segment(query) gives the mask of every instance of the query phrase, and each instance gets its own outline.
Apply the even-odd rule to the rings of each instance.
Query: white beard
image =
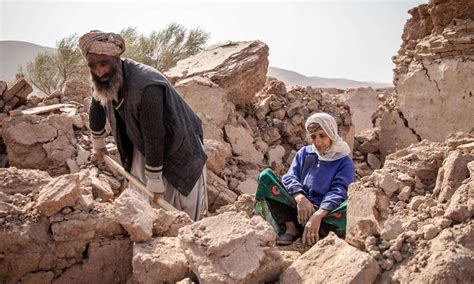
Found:
[[[119,87],[116,86],[118,85],[114,85],[109,89],[101,91],[97,90],[97,86],[96,88],[94,83],[94,89],[92,95],[95,100],[99,101],[102,106],[104,106],[109,102],[114,101],[112,100],[118,101],[118,93]]]
[[[91,80],[94,86],[93,90],[92,95],[95,100],[99,101],[102,106],[105,106],[108,102],[112,102],[113,100],[118,101],[118,93],[120,89],[122,82],[122,73],[120,69],[117,74],[110,79],[110,87],[106,88],[99,88],[96,84],[96,83],[92,78]]]

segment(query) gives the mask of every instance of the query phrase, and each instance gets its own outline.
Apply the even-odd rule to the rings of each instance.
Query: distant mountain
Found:
[[[16,74],[19,70],[22,65],[24,69],[26,64],[26,63],[30,61],[38,54],[42,52],[47,52],[51,53],[55,51],[55,48],[46,47],[31,43],[27,42],[19,41],[0,41],[0,80],[8,81],[14,78]]]
[[[27,42],[19,41],[0,41],[0,80],[8,81],[14,78],[21,65],[25,68],[26,63],[30,61],[38,54],[42,52],[55,52],[55,48],[46,47]],[[338,88],[343,89],[347,88],[368,87],[378,88],[385,87],[390,87],[393,85],[389,83],[371,82],[364,82],[340,78],[336,79],[335,78],[309,77],[296,72],[274,67],[269,67],[267,74],[269,76],[274,77],[288,85],[311,86],[325,88]]]
[[[349,88],[368,87],[377,88],[392,87],[393,85],[389,83],[375,82],[369,82],[357,81],[348,79],[340,78],[325,78],[313,76],[314,77],[308,77],[299,73],[292,71],[274,67],[269,67],[267,72],[267,76],[273,77],[283,82],[287,85],[309,86],[323,88],[335,88],[344,89]]]

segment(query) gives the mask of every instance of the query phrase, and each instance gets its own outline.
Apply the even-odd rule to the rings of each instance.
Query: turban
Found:
[[[88,53],[92,53],[111,56],[118,57],[125,51],[125,42],[123,38],[119,34],[111,33],[107,33],[99,31],[92,31],[87,33],[80,37],[79,42],[79,46],[84,57],[86,57]]]
[[[343,141],[341,137],[338,134],[338,130],[336,120],[330,115],[326,113],[315,113],[308,118],[305,124],[306,129],[310,134],[313,130],[317,131],[318,128],[315,124],[319,125],[321,127],[331,140],[332,142],[330,149],[325,153],[319,153],[313,144],[313,146],[320,160],[329,161],[333,161],[341,158],[347,156],[350,152],[350,148],[347,143]]]

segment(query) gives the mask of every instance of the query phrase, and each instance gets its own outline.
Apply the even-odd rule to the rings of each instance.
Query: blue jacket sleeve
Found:
[[[303,163],[303,148],[302,150],[298,151],[292,162],[291,166],[289,167],[288,171],[282,178],[282,182],[285,187],[289,193],[293,195],[300,192],[306,195],[303,185],[303,178],[299,175],[302,171]]]
[[[333,179],[330,190],[325,194],[319,208],[331,211],[335,209],[343,202],[349,197],[347,193],[349,184],[355,181],[355,171],[353,163],[351,158],[347,157],[345,161],[341,165]]]

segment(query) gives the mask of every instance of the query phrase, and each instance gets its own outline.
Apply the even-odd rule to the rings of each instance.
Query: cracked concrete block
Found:
[[[403,229],[402,226],[402,222],[398,219],[392,219],[390,220],[389,220],[384,223],[384,227],[381,233],[381,238],[388,241],[391,240],[396,239],[399,234],[402,233]]]
[[[181,245],[193,271],[202,283],[258,283],[273,280],[279,275],[284,265],[284,261],[275,246],[276,236],[271,226],[260,217],[256,215],[250,219],[244,213],[228,212],[222,214],[204,219],[181,229],[178,236]]]
[[[181,80],[176,83],[175,87],[186,102],[198,116],[202,122],[204,137],[224,143],[222,132],[222,128],[228,120],[229,115],[235,111],[234,104],[230,103],[227,97],[227,92],[209,79],[199,75],[197,76]]]
[[[114,197],[114,193],[109,183],[92,175],[91,177],[90,175],[90,181],[94,198],[100,198],[104,201],[108,201],[112,199]]]
[[[397,192],[401,186],[401,185],[395,177],[389,172],[382,170],[381,171],[377,171],[373,173],[374,181],[376,185],[383,189],[383,190],[388,197],[391,197],[393,193]]]
[[[225,125],[225,132],[226,136],[232,147],[232,151],[234,155],[238,156],[237,158],[245,162],[253,164],[262,162],[263,158],[263,154],[255,149],[255,147],[253,144],[254,140],[250,133],[246,129],[242,127],[237,127],[230,125]]]
[[[100,238],[113,237],[113,236],[125,234],[125,232],[121,225],[116,220],[113,211],[113,205],[109,203],[99,204],[101,205],[96,204],[95,209],[101,212],[100,214],[91,215],[84,213],[82,213],[70,216],[65,220],[58,222],[52,222],[51,229],[52,235],[55,241],[62,242],[80,240],[87,240],[95,238]]]
[[[62,284],[71,283],[125,283],[132,275],[132,242],[128,239],[117,239],[106,240],[94,240],[90,242],[85,253],[88,260],[81,263],[77,263],[64,269],[63,273],[58,277],[53,282]]]
[[[222,179],[210,171],[208,171],[207,174],[208,198],[209,210],[212,212],[221,207],[230,203],[233,203],[237,198],[237,194],[232,191],[228,188],[227,182]]]
[[[73,206],[76,202],[81,193],[80,185],[79,174],[69,174],[54,179],[47,184],[42,187],[39,193],[39,195],[36,201],[36,207],[40,213],[46,216],[51,216],[57,213],[63,208],[67,206]]]
[[[458,188],[454,193],[448,203],[445,213],[445,217],[458,222],[463,222],[470,219],[474,216],[474,179],[472,176],[469,181]]]
[[[3,126],[3,137],[7,150],[8,158],[10,165],[20,168],[33,168],[45,170],[54,175],[70,173],[67,166],[67,160],[72,158],[76,152],[75,141],[72,118],[65,115],[52,114],[45,118],[33,115],[24,115],[6,118],[2,122]]]
[[[308,283],[373,283],[381,270],[375,259],[367,253],[359,250],[344,241],[331,232],[328,237],[316,243],[311,249],[306,252],[281,274],[279,279],[281,284]]]
[[[41,271],[43,272],[32,273],[22,277],[19,282],[22,283],[28,284],[45,283],[52,283],[52,282],[54,278],[54,273],[51,271]]]
[[[365,239],[365,237],[380,234],[382,227],[382,220],[376,209],[380,193],[378,188],[367,188],[359,183],[354,183],[349,186],[349,194],[347,214],[347,235],[357,238]]]
[[[166,211],[162,209],[155,209],[156,219],[154,223],[153,232],[154,236],[171,237],[177,237],[179,229],[185,226],[193,223],[193,220],[185,212],[179,211],[174,212]]]
[[[147,284],[158,283],[173,283],[192,276],[192,274],[187,260],[180,246],[177,238],[173,237],[162,237],[152,239],[146,242],[139,243],[135,243],[133,247],[133,258],[132,262],[134,278],[139,283]]]
[[[455,191],[468,176],[467,159],[460,150],[456,150],[449,153],[447,157],[443,162],[443,166],[439,170],[438,174],[435,188],[433,192],[434,196],[438,196],[438,202],[445,202],[449,200]]]
[[[405,126],[406,121],[402,113],[397,110],[390,111],[385,111],[382,115],[380,122],[380,129],[379,142],[380,148],[379,148],[382,158],[382,159],[388,155],[406,147],[411,144],[419,142],[420,140],[419,136],[415,133],[410,128]]]
[[[130,239],[135,242],[146,241],[151,239],[152,235],[153,224],[157,217],[155,212],[148,201],[148,197],[137,190],[126,188],[114,202],[114,206],[115,208],[117,221],[123,226],[130,236]]]
[[[237,105],[243,105],[255,101],[255,94],[265,85],[268,62],[268,47],[265,43],[258,41],[247,41],[245,42],[232,42],[212,47],[200,53],[180,61],[172,68],[165,73],[166,77],[173,83],[180,80],[196,76],[200,76],[208,79],[226,91],[228,100]]]
[[[208,169],[217,174],[220,174],[224,169],[227,161],[232,155],[231,146],[227,143],[214,140],[210,140],[204,139],[204,146],[205,152],[208,156],[208,160],[206,161],[206,165]]]

